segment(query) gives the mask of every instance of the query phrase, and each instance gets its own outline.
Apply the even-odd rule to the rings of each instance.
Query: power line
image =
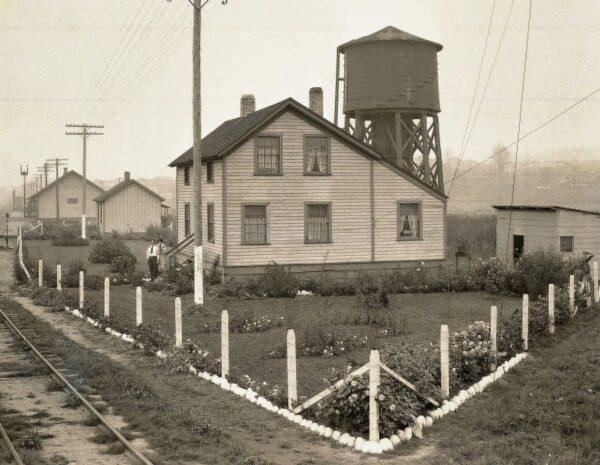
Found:
[[[521,98],[519,111],[517,135],[517,139],[514,164],[510,207],[509,211],[506,252],[506,261],[508,261],[508,257],[511,231],[512,213],[512,208],[514,204],[514,199],[516,179],[518,159],[519,147],[523,109],[523,100],[525,89],[527,69],[531,22],[532,10],[532,0],[529,0],[529,5],[527,29],[527,33],[525,47],[525,51],[523,63],[523,68],[521,86]]]
[[[493,0],[488,27],[484,43],[484,46],[474,88],[469,110],[467,121],[466,123],[460,150],[459,157],[448,193],[448,196],[450,196],[454,183],[455,178],[464,154],[466,140],[477,93],[487,50],[490,34],[492,27],[496,4],[496,0]]]
[[[600,91],[600,86],[571,105],[567,107],[560,112],[523,135],[523,136],[507,145],[500,151],[495,153],[472,166],[456,176],[457,179],[467,174],[471,171],[482,165],[496,156],[506,151],[519,142],[527,138],[542,129],[585,101],[589,99]]]

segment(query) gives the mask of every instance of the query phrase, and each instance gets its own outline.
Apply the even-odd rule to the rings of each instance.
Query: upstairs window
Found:
[[[189,184],[190,186],[191,174],[191,167],[192,166],[188,165],[183,168],[184,185],[188,186]]]
[[[255,175],[277,175],[281,174],[281,137],[274,135],[276,136],[258,136],[255,140]]]
[[[404,240],[419,239],[422,237],[421,224],[421,204],[417,202],[398,202],[398,223],[397,227],[398,231],[397,238],[399,240]]]
[[[242,213],[243,218],[242,227],[242,240],[243,244],[267,244],[267,205],[244,205]]]
[[[330,174],[330,148],[329,139],[324,136],[305,136],[304,141],[304,175],[326,175]]]
[[[206,164],[206,174],[207,182],[209,183],[213,183],[214,181],[214,169],[213,162],[209,160]]]
[[[572,253],[574,250],[574,237],[572,236],[560,236],[560,251],[564,253]]]
[[[305,204],[305,243],[326,243],[331,242],[331,204]]]
[[[207,204],[207,237],[208,241],[213,243],[215,242],[214,227],[214,203],[211,203]]]
[[[79,203],[79,199],[76,197],[71,197],[67,198],[67,203],[70,204],[77,204]]]

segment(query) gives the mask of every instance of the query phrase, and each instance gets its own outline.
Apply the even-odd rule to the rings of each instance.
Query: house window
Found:
[[[331,204],[305,204],[305,243],[324,243],[331,242]]]
[[[267,244],[267,205],[244,205],[243,208],[242,239],[244,244]]]
[[[329,138],[322,136],[305,136],[304,141],[304,175],[326,175],[330,174],[330,153]]]
[[[185,203],[184,206],[184,236],[187,237],[191,234],[191,218],[190,203]]]
[[[79,203],[79,199],[75,197],[71,197],[67,198],[67,203],[70,204],[77,204]]]
[[[184,180],[184,185],[188,186],[190,183],[191,166],[190,165],[186,165],[183,170]]]
[[[207,231],[208,241],[213,243],[215,242],[214,231],[214,203],[211,203],[207,204]]]
[[[212,161],[208,161],[206,164],[207,182],[209,183],[213,183],[214,181],[214,170],[213,163]]]
[[[276,175],[281,174],[281,138],[278,136],[258,136],[255,142],[256,146],[255,165],[255,174],[260,175]]]
[[[574,237],[572,236],[560,236],[560,251],[562,252],[569,253],[573,252],[574,248]]]
[[[407,202],[398,202],[398,220],[397,231],[398,229],[397,239],[402,240],[419,239],[422,237],[421,224],[421,204],[417,202],[405,203]]]

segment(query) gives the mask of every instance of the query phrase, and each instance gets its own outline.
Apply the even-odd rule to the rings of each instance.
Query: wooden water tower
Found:
[[[438,87],[437,53],[442,49],[441,45],[415,36],[390,26],[372,34],[343,44],[337,48],[335,107],[334,123],[338,124],[339,103],[340,99],[339,83],[343,82],[343,100],[344,126],[354,137],[371,146],[388,160],[416,176],[424,182],[439,191],[444,193],[438,114],[440,110]]]

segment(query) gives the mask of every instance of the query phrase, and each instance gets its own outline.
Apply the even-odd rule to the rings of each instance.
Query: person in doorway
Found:
[[[159,247],[155,240],[152,240],[151,245],[147,248],[146,256],[150,273],[151,279],[153,282],[158,276],[158,265],[159,251]]]

